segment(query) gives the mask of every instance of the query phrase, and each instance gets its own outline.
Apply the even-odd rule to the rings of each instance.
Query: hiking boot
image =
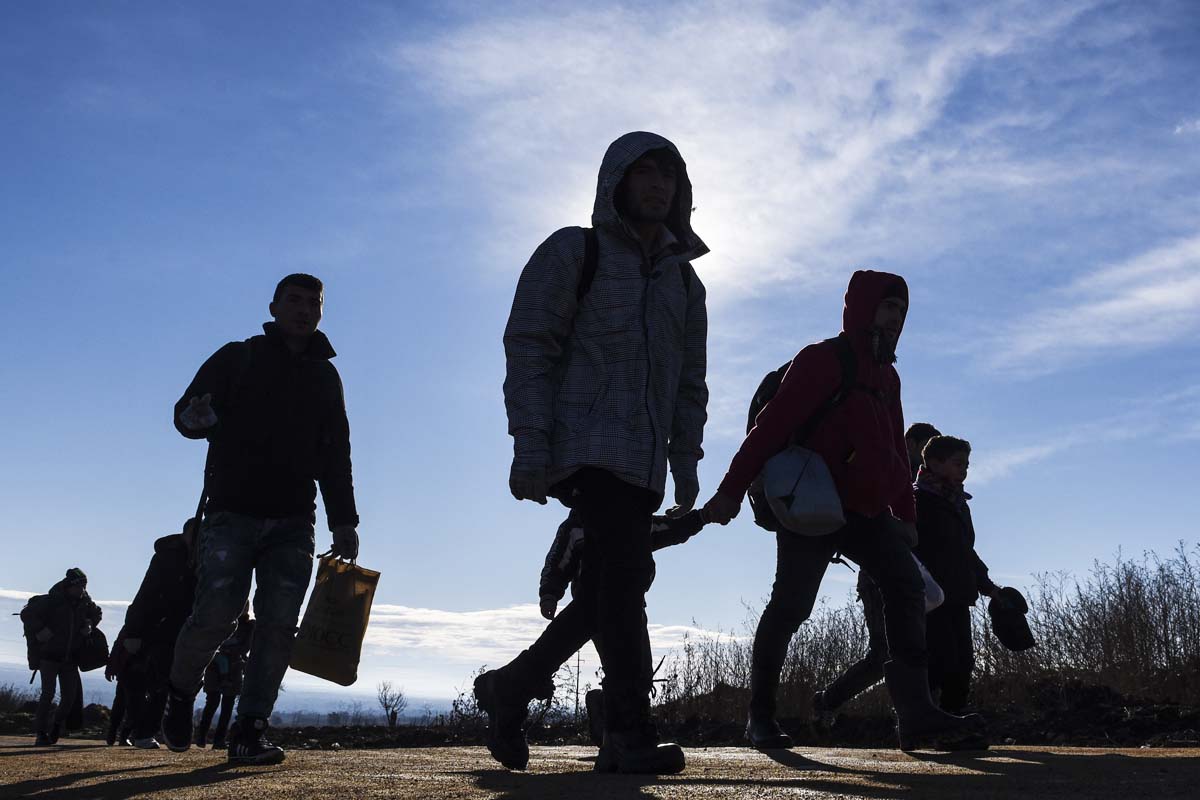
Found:
[[[164,715],[162,721],[162,731],[163,741],[172,752],[185,752],[190,748],[193,731],[193,707],[195,695],[178,692],[174,687],[169,687]]]
[[[523,728],[528,712],[529,699],[509,690],[504,677],[498,669],[483,672],[473,683],[477,706],[487,714],[488,718],[486,742],[490,755],[505,767],[512,770],[524,770],[528,765],[529,751]]]
[[[138,738],[133,740],[132,745],[139,749],[153,750],[154,749],[160,749],[160,743],[153,737],[147,737],[143,738]]]
[[[899,748],[906,752],[927,747],[943,750],[987,749],[986,723],[979,714],[956,716],[942,711],[933,704],[929,691],[927,669],[924,665],[917,666],[904,664],[895,660],[885,663],[885,679],[897,717],[897,731]]]
[[[285,751],[280,747],[273,744],[266,739],[266,732],[269,726],[267,720],[259,717],[239,717],[230,728],[228,751],[228,762],[235,764],[247,764],[264,765],[281,763],[286,757]]]
[[[633,774],[677,774],[685,769],[685,757],[683,749],[675,743],[660,743],[654,723],[647,723],[639,728],[627,731],[605,731],[604,740],[596,759],[594,770],[598,772]]]
[[[594,689],[587,692],[585,696],[585,705],[590,739],[596,747],[602,747],[605,724],[604,697],[603,689]]]
[[[794,746],[790,736],[784,732],[774,717],[756,717],[752,712],[748,719],[745,734],[752,747],[759,750],[782,749],[789,749]]]
[[[775,699],[779,678],[778,672],[769,668],[751,667],[751,698],[750,711],[745,733],[750,745],[757,749],[790,749],[793,745],[792,738],[782,730],[775,718]]]

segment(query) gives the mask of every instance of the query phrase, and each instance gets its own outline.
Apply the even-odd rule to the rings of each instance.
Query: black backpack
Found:
[[[841,369],[841,381],[834,394],[797,429],[790,441],[802,444],[815,430],[825,416],[842,402],[857,383],[857,360],[848,339],[844,335],[824,340],[821,344],[830,344],[834,347]],[[763,377],[750,403],[746,431],[750,433],[760,412],[776,394],[784,376],[792,364],[791,360]],[[756,524],[769,531],[780,532],[785,530],[771,510],[760,485],[756,481],[747,493]]]

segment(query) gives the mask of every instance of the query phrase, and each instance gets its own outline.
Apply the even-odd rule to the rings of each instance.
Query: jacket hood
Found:
[[[336,354],[324,332],[317,330],[312,335],[304,355],[312,359],[328,360],[334,358]],[[283,336],[279,331],[277,323],[272,321],[263,324],[264,333],[273,341],[283,345]]]
[[[68,581],[63,579],[54,584],[49,590],[47,594],[51,596],[67,602],[74,602],[67,593]],[[80,600],[86,599],[90,598],[85,588],[81,595]]]
[[[693,198],[692,187],[683,158],[673,143],[658,134],[638,131],[625,134],[613,142],[608,148],[599,171],[592,220],[593,228],[619,231],[623,225],[615,204],[616,189],[631,165],[648,152],[663,149],[669,150],[678,161],[678,170],[676,192],[666,225],[679,242],[682,250],[688,253],[689,259],[708,253],[708,248],[691,228],[690,219]]]
[[[843,314],[843,331],[847,334],[853,336],[869,333],[874,324],[876,311],[880,303],[885,297],[900,296],[908,303],[908,287],[903,278],[894,274],[869,270],[857,270],[851,277],[845,296],[845,302]]]

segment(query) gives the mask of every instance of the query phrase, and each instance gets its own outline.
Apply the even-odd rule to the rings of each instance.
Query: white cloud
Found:
[[[652,129],[673,139],[686,157],[695,186],[695,227],[713,249],[701,269],[718,303],[780,281],[822,277],[845,268],[846,253],[831,245],[856,227],[856,218],[890,180],[921,165],[900,152],[936,124],[961,75],[977,60],[1010,52],[1064,26],[1082,6],[1047,8],[1013,3],[958,15],[932,15],[898,4],[796,5],[761,1],[732,5],[707,1],[642,11],[624,7],[568,12],[542,11],[469,24],[427,41],[406,41],[394,50],[393,64],[440,102],[462,113],[463,141],[449,144],[456,166],[466,165],[473,177],[472,190],[492,217],[494,262],[510,272],[536,242],[561,225],[585,221],[591,209],[596,169],[607,142],[626,130]]]
[[[1176,135],[1200,134],[1200,118],[1187,120],[1180,123],[1175,127],[1174,131]]]
[[[1135,351],[1179,340],[1200,330],[1200,234],[1153,249],[1126,261],[1089,272],[1062,289],[1051,293],[1049,302],[1018,319],[989,345],[991,367],[1001,371],[1029,375],[1051,372],[1073,362],[1116,352]]]

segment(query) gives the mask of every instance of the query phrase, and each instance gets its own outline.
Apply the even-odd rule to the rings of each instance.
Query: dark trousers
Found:
[[[118,677],[116,683],[112,708],[110,714],[108,729],[108,741],[125,740],[132,729],[132,724],[135,717],[134,710],[137,706],[136,700],[131,701],[126,678]]]
[[[79,671],[76,665],[69,661],[58,661],[42,660],[39,665],[39,673],[41,677],[41,690],[35,716],[35,733],[50,733],[52,729],[51,718],[51,708],[53,704],[57,685],[59,698],[59,702],[53,716],[53,726],[61,726],[67,719],[73,706],[82,697],[82,685]]]
[[[594,645],[603,663],[606,657],[603,639],[595,634],[595,614],[591,605],[595,598],[587,596],[582,584],[573,600],[558,612],[535,642],[505,667],[506,676],[522,695],[548,700],[554,690],[553,679],[559,668],[590,640]],[[652,654],[647,633],[642,639],[639,675],[641,683],[637,691],[649,693],[653,677]]]
[[[168,693],[168,681],[173,655],[172,644],[161,644],[147,643],[122,674],[122,681],[126,686],[128,708],[127,715],[132,724],[132,735],[134,739],[146,739],[158,736]]]
[[[878,586],[883,600],[884,627],[890,657],[907,665],[924,666],[927,662],[925,632],[924,583],[907,544],[889,522],[887,513],[873,518],[848,513],[846,526],[824,537],[805,537],[790,533],[777,533],[777,569],[770,599],[759,621],[753,648],[753,667],[777,676],[782,669],[791,637],[810,615],[826,569],[834,552],[840,552],[860,566]],[[752,712],[773,716],[775,699],[772,692],[752,697]]]
[[[205,741],[216,710],[220,706],[220,714],[218,718],[213,738],[217,741],[225,739],[237,695],[233,693],[207,692],[205,698],[205,703],[196,734],[196,739],[198,743]]]
[[[589,638],[596,640],[604,672],[605,712],[609,728],[618,731],[637,728],[649,720],[649,655],[645,595],[655,577],[650,534],[651,516],[662,500],[656,493],[624,482],[608,471],[586,467],[554,490],[581,514],[585,552],[575,597],[532,646],[528,674],[551,674]]]
[[[847,702],[883,679],[884,673],[883,665],[888,660],[888,649],[883,608],[883,597],[878,587],[865,571],[859,571],[857,590],[862,605],[868,636],[868,649],[863,658],[850,666],[824,690],[824,700],[827,707],[832,710]]]
[[[971,606],[958,604],[945,604],[929,613],[927,620],[927,644],[929,652],[929,679],[931,692],[940,691],[940,705],[943,710],[954,713],[962,710],[967,704],[974,662],[971,623]]]

